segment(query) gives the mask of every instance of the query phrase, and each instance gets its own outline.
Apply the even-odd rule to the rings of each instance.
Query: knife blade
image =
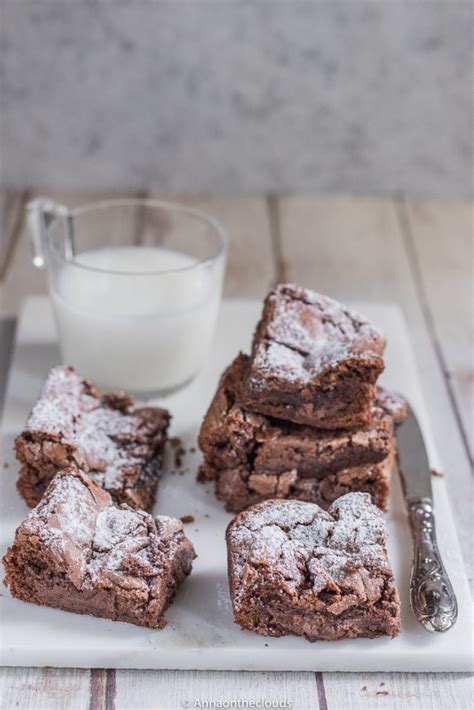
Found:
[[[446,632],[456,623],[458,610],[456,597],[442,561],[436,540],[435,523],[433,508],[430,464],[421,429],[411,406],[407,418],[397,429],[398,466],[405,497],[414,547],[414,556],[411,570],[410,591],[410,600],[413,613],[426,630],[433,632]]]

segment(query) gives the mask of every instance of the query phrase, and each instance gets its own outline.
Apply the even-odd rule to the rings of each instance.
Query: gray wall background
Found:
[[[140,189],[150,185],[163,191],[326,191],[360,193],[404,193],[438,196],[469,196],[472,192],[472,2],[456,0],[334,0],[330,2],[291,0],[0,0],[0,182],[12,186],[41,185],[66,188]]]

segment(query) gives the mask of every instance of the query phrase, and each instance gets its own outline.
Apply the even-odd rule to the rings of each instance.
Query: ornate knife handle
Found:
[[[456,598],[450,581],[441,559],[436,539],[435,526],[431,499],[424,498],[410,501],[409,506],[409,519],[413,534],[414,548],[414,557],[411,574],[410,590],[411,594],[411,605],[414,614],[427,631],[434,632],[443,632],[449,630],[456,622],[458,610]]]

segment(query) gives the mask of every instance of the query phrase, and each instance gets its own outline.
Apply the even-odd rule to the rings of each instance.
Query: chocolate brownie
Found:
[[[17,530],[14,541],[3,559],[6,574],[5,583],[13,596],[25,601],[79,613],[156,628],[164,627],[163,613],[171,602],[179,585],[190,572],[195,554],[192,544],[183,533],[181,521],[163,516],[153,517],[145,511],[136,510],[126,505],[116,506],[107,492],[77,468],[71,468],[56,474],[37,507],[32,510]]]
[[[320,478],[306,478],[299,475],[296,469],[288,470],[278,475],[259,474],[251,473],[244,467],[229,469],[217,469],[215,473],[215,487],[216,497],[224,502],[227,511],[237,513],[255,504],[271,498],[295,499],[315,503],[324,509],[328,509],[331,503],[341,496],[351,492],[363,492],[369,494],[372,502],[383,511],[387,511],[394,457],[391,453],[382,463],[370,464],[343,469]]]
[[[392,417],[395,426],[400,425],[407,417],[409,413],[409,405],[403,396],[392,391],[387,390],[381,387],[377,387],[377,393],[376,404],[387,414]]]
[[[360,427],[370,423],[372,406],[376,395],[376,382],[384,367],[383,355],[385,340],[381,333],[362,317],[332,299],[293,284],[280,284],[265,299],[262,316],[255,333],[250,367],[244,392],[245,406],[251,411],[298,423],[329,429]]]
[[[102,394],[93,384],[79,376],[71,367],[59,366],[50,371],[39,398],[30,415],[24,430],[15,441],[16,456],[22,464],[17,485],[19,492],[30,506],[36,506],[56,471],[71,466],[77,466],[108,491],[116,502],[151,511],[154,501],[162,464],[162,457],[170,415],[166,410],[153,407],[135,407],[132,397],[123,393]]]
[[[237,515],[227,528],[227,538],[230,588],[235,620],[241,627],[263,635],[278,636],[292,634],[305,636],[309,641],[363,637],[396,636],[400,629],[400,602],[387,552],[385,527],[382,513],[370,503],[370,496],[362,493],[351,493],[341,497],[326,511],[311,503],[289,500],[263,502]]]
[[[242,406],[242,386],[250,359],[241,353],[226,371],[221,379],[218,389],[203,422],[199,436],[199,444],[204,454],[204,461],[200,474],[200,478],[215,478],[221,470],[240,468],[246,470],[246,477],[255,475],[278,476],[294,470],[299,478],[321,478],[343,469],[382,462],[392,451],[393,427],[392,417],[376,405],[372,410],[372,422],[356,430],[319,430],[307,426],[297,425],[246,411]]]

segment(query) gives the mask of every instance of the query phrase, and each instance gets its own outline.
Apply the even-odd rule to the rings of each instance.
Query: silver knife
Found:
[[[422,433],[416,417],[410,407],[408,418],[398,427],[397,436],[400,475],[405,496],[414,546],[414,556],[411,573],[410,590],[411,607],[415,616],[425,629],[431,632],[446,632],[456,623],[458,610],[456,597],[440,556],[436,538],[431,485],[431,471]]]

